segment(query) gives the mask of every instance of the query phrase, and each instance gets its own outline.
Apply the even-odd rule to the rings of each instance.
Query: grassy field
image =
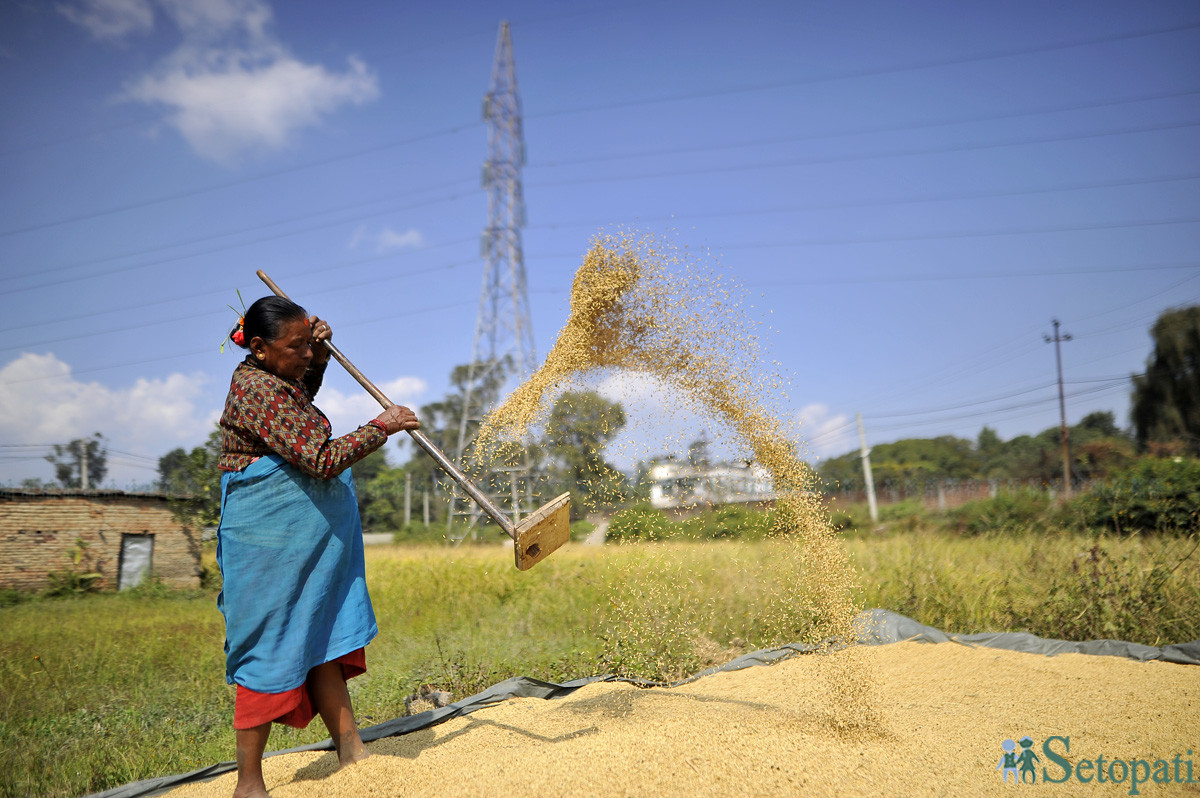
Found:
[[[610,672],[670,680],[755,648],[805,638],[805,565],[788,543],[729,541],[565,548],[527,573],[512,569],[510,548],[371,547],[368,551],[368,579],[382,634],[368,649],[369,674],[350,683],[360,724],[369,725],[404,714],[404,697],[426,682],[451,690],[457,699],[517,673],[553,680]],[[152,587],[122,594],[24,602],[0,609],[0,796],[73,796],[233,758],[232,690],[223,683],[222,624],[212,592],[178,593]],[[846,545],[861,574],[858,605],[892,609],[948,631],[969,632],[1023,629],[1045,636],[1081,639],[1108,637],[1160,645],[1200,638],[1200,556],[1194,539],[1017,534],[991,537],[908,531],[846,538]],[[324,738],[319,721],[304,731],[276,728],[270,747],[283,748]]]

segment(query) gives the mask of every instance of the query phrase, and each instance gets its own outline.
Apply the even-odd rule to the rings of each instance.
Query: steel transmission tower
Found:
[[[525,158],[522,122],[509,25],[504,20],[499,29],[489,90],[483,99],[483,118],[488,126],[489,153],[482,172],[482,184],[488,195],[488,223],[481,236],[481,253],[485,262],[472,355],[468,368],[456,458],[462,464],[472,439],[472,423],[481,419],[510,377],[525,378],[535,366],[535,353],[529,309],[521,231],[525,223],[521,171]],[[508,470],[513,520],[519,520],[521,512],[519,493],[524,493],[528,504],[528,465]],[[473,504],[460,510],[463,501],[455,493],[448,518],[448,529],[457,512],[470,513],[472,531],[480,514]],[[523,478],[524,491],[518,491],[518,477]]]

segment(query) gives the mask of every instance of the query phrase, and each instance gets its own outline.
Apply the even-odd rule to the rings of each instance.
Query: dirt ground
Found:
[[[593,683],[560,700],[514,699],[428,729],[368,744],[372,758],[338,773],[332,752],[292,754],[265,760],[267,785],[275,798],[330,796],[689,796],[997,795],[1009,789],[1016,794],[1200,795],[1200,668],[1077,653],[1050,657],[954,644],[900,643],[876,647],[858,647],[827,655],[799,656],[774,665],[717,674],[680,687],[642,689],[619,683]],[[873,677],[882,724],[873,730],[845,733],[833,727],[824,672],[834,656],[863,660],[856,671]],[[1014,784],[1020,768],[1004,782],[1005,741],[1019,757],[1024,736],[1031,737],[1035,783]],[[174,789],[171,798],[231,796],[236,776],[229,774],[210,781]]]

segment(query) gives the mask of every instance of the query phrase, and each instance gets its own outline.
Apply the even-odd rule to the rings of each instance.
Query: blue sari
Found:
[[[365,646],[379,633],[365,582],[362,531],[350,468],[325,481],[307,476],[277,455],[263,456],[242,471],[223,473],[217,559],[224,582],[217,604],[226,621],[226,680],[258,692],[279,693],[304,685],[309,669]]]

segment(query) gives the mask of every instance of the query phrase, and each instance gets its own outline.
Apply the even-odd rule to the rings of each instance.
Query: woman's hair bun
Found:
[[[230,341],[247,350],[253,338],[258,337],[268,343],[278,339],[287,323],[299,318],[308,318],[305,309],[288,299],[272,295],[258,299],[246,310],[244,315],[230,333]]]

